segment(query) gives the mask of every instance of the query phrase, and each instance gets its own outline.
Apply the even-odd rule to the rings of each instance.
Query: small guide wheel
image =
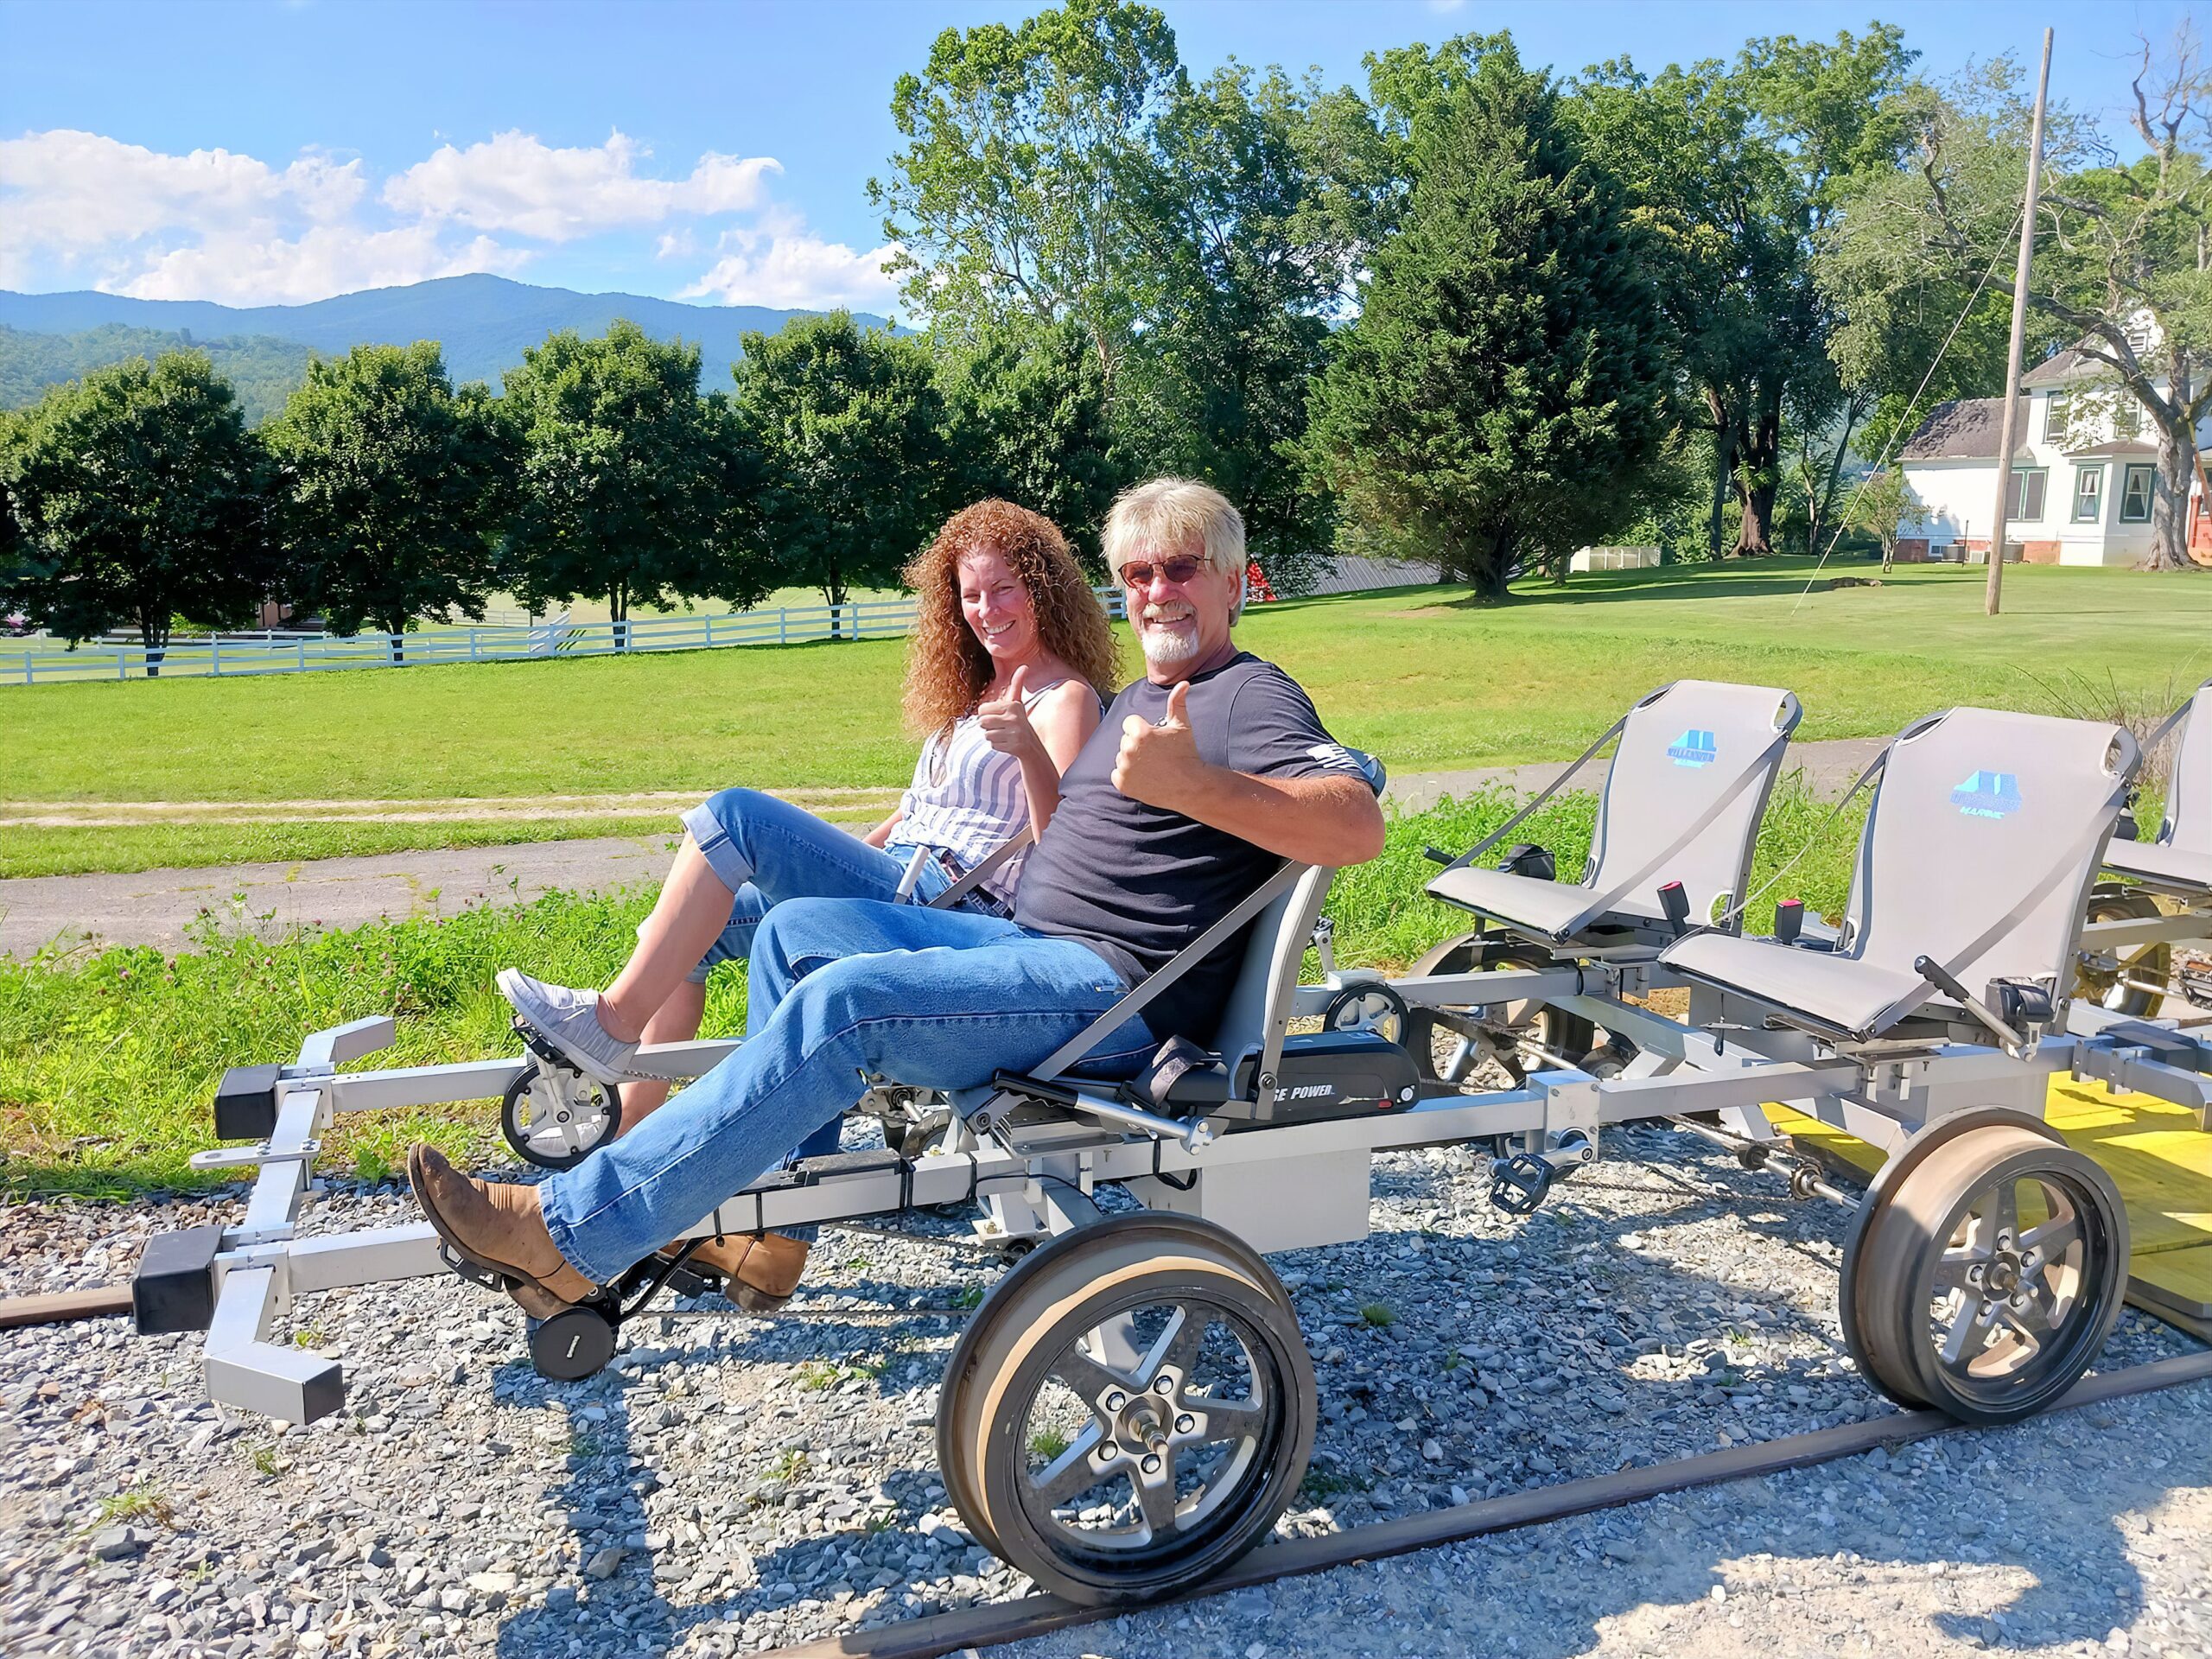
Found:
[[[1869,1378],[1902,1403],[1931,1406],[1969,1424],[2007,1423],[2042,1410],[2069,1391],[2094,1362],[2121,1313],[2129,1250],[2127,1214],[2113,1181],[2093,1160],[2023,1125],[1994,1122],[1966,1130],[1930,1151],[1891,1187],[1872,1195],[1849,1275],[1854,1307],[1849,1310]]]
[[[618,1131],[620,1122],[620,1091],[614,1085],[603,1084],[569,1068],[531,1060],[526,1064],[504,1092],[500,1118],[502,1137],[518,1157],[537,1166],[554,1170],[569,1169]]]
[[[1400,994],[1383,983],[1352,984],[1335,994],[1323,1013],[1323,1029],[1333,1031],[1369,1031],[1392,1043],[1403,1043],[1408,1027],[1408,1004]]]
[[[531,1325],[528,1338],[532,1363],[540,1375],[557,1381],[574,1381],[593,1375],[605,1367],[613,1357],[616,1329],[605,1314],[590,1306],[575,1306]]]
[[[1193,1217],[1150,1212],[1116,1216],[1062,1235],[1037,1249],[1003,1279],[965,1331],[946,1371],[937,1435],[948,1492],[977,1539],[1053,1592],[1084,1605],[1146,1601],[1173,1594],[1210,1576],[1262,1540],[1294,1496],[1311,1453],[1317,1415],[1314,1374],[1287,1294],[1262,1259],[1224,1229]]]

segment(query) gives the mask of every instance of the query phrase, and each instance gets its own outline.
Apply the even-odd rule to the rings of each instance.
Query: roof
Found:
[[[2158,453],[2156,444],[2139,439],[2113,439],[2066,452],[2072,460],[2126,457],[2153,457]]]
[[[1945,459],[1996,459],[2003,400],[1999,397],[1952,399],[1936,406],[1902,449],[1899,459],[1906,461]],[[2028,399],[2021,398],[2015,423],[2015,456],[2028,452]]]
[[[2020,383],[2024,389],[2058,385],[2112,374],[2112,365],[2093,357],[2078,347],[2069,347],[2024,373]]]

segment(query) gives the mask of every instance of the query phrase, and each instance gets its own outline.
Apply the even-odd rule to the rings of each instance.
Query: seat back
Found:
[[[1600,893],[1632,878],[1654,853],[1684,836],[1756,764],[1766,773],[1745,787],[1647,880],[1638,880],[1609,907],[1612,912],[1657,921],[1664,917],[1656,890],[1670,880],[1682,883],[1694,921],[1705,922],[1743,894],[1760,820],[1781,760],[1780,749],[1762,761],[1761,754],[1796,728],[1802,710],[1794,694],[1775,688],[1683,679],[1659,688],[1636,704],[1624,726],[1601,797],[1585,886]]]
[[[2083,907],[2140,753],[2132,735],[2114,724],[1962,707],[1931,716],[1908,728],[1891,746],[1861,840],[1847,917],[1847,955],[1918,977],[1912,963],[1923,953],[1946,967],[1977,995],[1990,979],[2015,977],[2055,980],[2062,1001],[2072,982],[2069,967]],[[2020,914],[2010,915],[2040,884],[2044,890]]]
[[[1249,931],[1242,965],[1228,998],[1212,1047],[1234,1066],[1243,1053],[1266,1048],[1269,1033],[1281,1025],[1299,980],[1304,953],[1327,895],[1334,869],[1312,866],[1260,912]]]
[[[2208,680],[2195,691],[2181,725],[2169,782],[2164,821],[2157,842],[2181,851],[2212,855],[2212,680]]]

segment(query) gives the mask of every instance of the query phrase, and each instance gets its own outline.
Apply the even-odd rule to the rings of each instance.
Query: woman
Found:
[[[917,596],[918,620],[908,653],[903,704],[908,727],[926,736],[912,784],[893,814],[861,839],[771,796],[744,788],[723,791],[683,815],[687,835],[630,961],[605,992],[578,991],[538,982],[510,968],[499,974],[499,988],[529,1025],[587,1076],[621,1084],[625,1128],[665,1101],[667,1083],[637,1079],[630,1069],[639,1046],[688,1040],[700,1028],[708,973],[716,963],[747,957],[754,931],[772,904],[798,895],[893,899],[917,854],[923,861],[912,895],[921,903],[942,893],[1023,824],[1040,834],[1058,804],[1060,773],[1099,722],[1103,697],[1118,684],[1116,651],[1103,611],[1057,528],[1039,515],[994,499],[957,512],[903,575]],[[787,1298],[804,1262],[805,1243],[772,1234],[705,1248],[694,1258],[727,1274],[745,1306],[768,1306]],[[995,914],[1007,913],[1022,857],[1018,855],[957,902]],[[798,1148],[801,1157],[836,1150],[834,1122]]]

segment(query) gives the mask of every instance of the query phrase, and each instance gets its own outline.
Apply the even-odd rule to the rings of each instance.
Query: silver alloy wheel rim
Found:
[[[1958,1210],[1935,1268],[1926,1332],[1937,1365],[1951,1389],[1967,1399],[2015,1386],[2029,1374],[2066,1363],[2072,1336],[2086,1315],[2093,1318],[2088,1196],[2057,1171],[2005,1177],[1980,1188]],[[2024,1224],[2019,1193],[2024,1185],[2041,1194],[2042,1218]]]

